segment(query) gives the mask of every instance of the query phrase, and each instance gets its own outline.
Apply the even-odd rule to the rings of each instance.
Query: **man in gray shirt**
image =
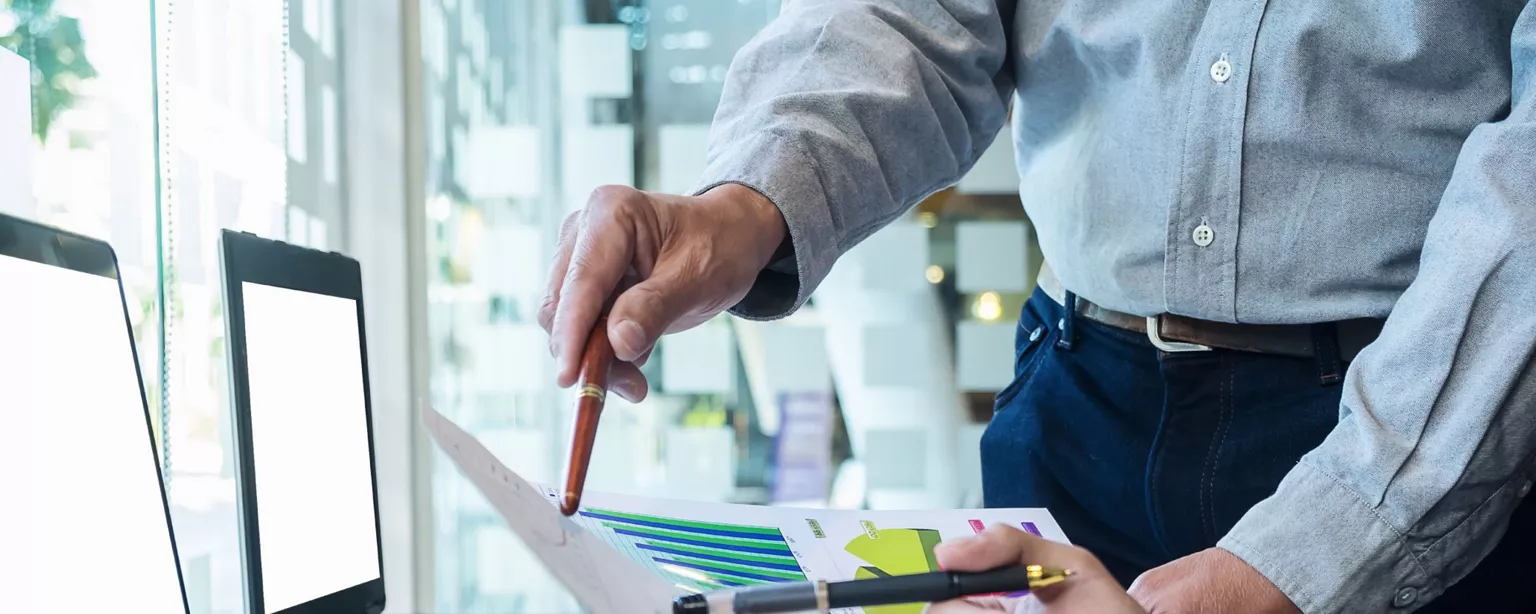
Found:
[[[611,295],[610,336],[621,360],[641,362],[660,335],[690,327],[726,309],[747,318],[779,318],[803,304],[841,254],[931,193],[955,182],[998,135],[1010,114],[1024,201],[1050,268],[1020,320],[1016,381],[1001,394],[982,447],[987,505],[1051,507],[1072,539],[1092,551],[1152,611],[1500,611],[1531,591],[1536,513],[1524,500],[1536,475],[1536,378],[1529,372],[1536,343],[1536,9],[1519,2],[1312,0],[1285,2],[1102,0],[794,0],[734,61],[714,126],[704,182],[693,197],[603,187],[566,225],[541,321],[549,331],[563,386],[573,383],[582,340]],[[616,392],[637,399],[647,386],[632,363],[618,366]]]

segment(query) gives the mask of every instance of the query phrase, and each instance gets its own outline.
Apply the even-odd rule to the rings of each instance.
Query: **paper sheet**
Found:
[[[559,495],[553,488],[529,484],[499,462],[471,436],[430,408],[423,408],[423,419],[437,444],[476,485],[530,549],[584,606],[596,614],[615,612],[670,612],[671,600],[680,594],[776,582],[814,580],[832,581],[936,571],[932,550],[940,541],[973,534],[992,524],[1008,524],[1056,541],[1068,542],[1057,523],[1045,509],[994,509],[906,511],[822,510],[673,501],[586,492],[581,511],[573,518],[562,517],[557,510]],[[922,604],[864,608],[863,614],[920,614]],[[860,614],[859,608],[839,611],[839,614]]]
[[[510,527],[578,601],[595,614],[653,613],[670,614],[672,601],[680,591],[635,562],[620,555],[594,535],[581,528],[548,503],[543,493],[501,464],[485,447],[455,424],[429,408],[423,410],[423,420],[436,443],[501,514]]]

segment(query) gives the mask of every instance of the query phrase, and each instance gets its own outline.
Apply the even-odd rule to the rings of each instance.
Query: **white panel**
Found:
[[[487,66],[489,50],[488,34],[484,19],[476,18],[468,31],[473,43],[471,47],[473,61],[477,70],[482,70]]]
[[[967,423],[960,424],[957,433],[958,441],[956,447],[958,455],[956,464],[957,476],[961,485],[962,500],[960,504],[961,508],[978,508],[983,506],[980,451],[979,447],[981,439],[987,427],[986,423]]]
[[[454,126],[450,135],[449,146],[452,152],[467,152],[467,132],[463,126]],[[467,177],[468,162],[461,157],[454,160],[452,177],[454,184],[463,187]]]
[[[462,152],[460,159],[466,167],[466,190],[472,200],[483,199],[538,196],[541,192],[541,181],[543,174],[539,128],[532,126],[496,126],[478,125],[468,132],[467,151]]]
[[[516,595],[523,587],[520,581],[524,572],[543,567],[530,560],[527,550],[504,525],[484,525],[476,532],[474,543],[476,561],[475,570],[477,579],[476,588],[479,593],[486,595]]]
[[[541,429],[529,428],[507,428],[505,429],[486,429],[478,431],[478,437],[482,444],[507,466],[529,481],[537,483],[550,483],[557,477],[551,469],[550,448],[550,434]]]
[[[762,349],[764,354],[767,388],[772,393],[812,391],[818,392],[829,390],[831,385],[831,376],[824,329],[819,326],[808,326],[779,323],[766,324],[761,336]]]
[[[563,89],[567,95],[590,97],[625,98],[631,96],[632,86],[631,51],[629,47],[629,33],[626,25],[575,25],[562,27],[560,34],[560,71]]]
[[[289,47],[286,60],[287,82],[288,154],[293,161],[300,164],[307,164],[308,154],[306,99],[306,70],[303,60]]]
[[[312,40],[317,40],[320,38],[322,29],[321,10],[321,5],[325,4],[328,0],[302,0],[302,6],[303,10],[302,21],[303,29],[306,35]]]
[[[468,115],[470,111],[470,97],[475,88],[475,82],[472,76],[472,71],[468,56],[460,53],[456,58],[456,71],[457,99],[458,109],[461,114]]]
[[[665,463],[667,482],[674,497],[696,500],[725,501],[735,488],[735,432],[729,427],[705,428],[673,427],[665,430]]]
[[[307,237],[309,241],[309,247],[318,250],[329,250],[329,236],[327,223],[318,216],[310,217],[309,224],[309,228]]]
[[[322,141],[323,178],[326,183],[332,185],[338,185],[340,172],[338,144],[340,127],[339,123],[338,102],[335,90],[329,86],[322,86],[322,121],[320,126]]]
[[[693,329],[662,338],[662,386],[664,391],[670,394],[683,393],[723,393],[731,390],[736,370],[735,347],[730,327],[720,322],[710,322]]]
[[[533,553],[504,526],[498,523],[491,525],[484,525],[474,533],[474,588],[479,595],[516,599],[523,605],[522,611],[543,612],[577,611],[577,607],[560,602],[561,592],[558,583]]]
[[[640,494],[642,468],[635,458],[635,449],[642,445],[641,438],[647,436],[654,438],[654,433],[641,434],[630,419],[620,415],[640,411],[636,406],[615,395],[610,395],[606,401],[602,426],[598,430],[589,469],[587,490],[613,492],[623,494]],[[568,411],[562,425],[564,429],[560,441],[569,442],[573,413]]]
[[[30,66],[26,60],[6,49],[0,47],[0,211],[28,218],[36,218],[32,188],[32,157],[33,140],[31,135]]]
[[[487,76],[487,83],[490,106],[498,106],[502,104],[505,95],[504,70],[504,65],[501,58],[490,58],[488,61]]]
[[[434,160],[441,160],[446,157],[447,147],[447,132],[448,128],[446,103],[439,87],[435,86],[428,86],[425,98],[428,144],[428,156]]]
[[[659,128],[660,191],[677,194],[687,193],[696,188],[699,180],[705,170],[709,128],[709,124],[680,124],[676,125],[664,125]]]
[[[956,337],[956,372],[958,385],[962,391],[995,392],[1005,388],[1013,378],[1014,348],[1014,324],[994,324],[971,321],[962,321],[957,324]]]
[[[922,490],[926,484],[928,432],[916,429],[870,429],[865,434],[866,441],[864,458],[868,489]]]
[[[1027,278],[1030,234],[1028,225],[1021,221],[973,221],[957,223],[956,228],[956,287],[960,292],[975,293],[988,291],[1015,292],[1027,291],[1033,286]]]
[[[335,45],[336,34],[335,11],[335,0],[312,0],[306,4],[312,3],[318,4],[319,12],[319,35],[317,39],[322,53],[327,57],[334,57],[336,52]]]
[[[958,192],[975,194],[1018,194],[1020,186],[1020,180],[1015,161],[1015,155],[1012,140],[1006,129],[994,141],[957,185]]]
[[[477,267],[477,275],[484,275],[487,288],[493,295],[536,296],[541,294],[548,263],[542,252],[543,239],[538,227],[506,224],[493,225],[487,229],[486,244],[480,252],[484,259]],[[537,305],[522,305],[524,318],[532,320],[532,314]]]
[[[909,292],[927,291],[930,285],[925,276],[925,272],[930,263],[927,229],[914,223],[897,222],[877,232],[855,248],[859,254],[858,259],[863,275],[863,286],[871,290]]]
[[[478,392],[496,394],[542,391],[550,382],[547,337],[537,325],[499,324],[482,328],[471,340]]]
[[[934,373],[940,365],[933,364],[933,344],[925,328],[897,325],[867,326],[862,329],[862,345],[864,373],[864,385],[868,387],[893,387],[922,388],[932,384]]]
[[[287,225],[286,242],[296,245],[305,246],[309,245],[310,218],[305,211],[297,207],[289,206],[287,210]]]
[[[564,195],[572,210],[582,208],[595,188],[605,185],[633,185],[633,132],[630,126],[605,126],[601,127],[579,127],[567,129],[563,136],[562,166]]]

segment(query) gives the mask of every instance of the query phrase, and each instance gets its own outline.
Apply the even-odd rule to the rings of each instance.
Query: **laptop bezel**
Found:
[[[168,537],[170,541],[180,596],[184,614],[191,614],[178,544],[172,519],[161,458],[155,444],[154,429],[143,374],[120,273],[119,262],[115,251],[107,242],[24,219],[0,213],[0,257],[8,257],[111,279],[116,282],[125,333],[133,360],[135,376],[138,383],[140,405],[144,416],[144,440],[148,445],[150,459],[154,466]],[[49,262],[44,249],[51,249],[57,262]]]
[[[294,614],[375,613],[384,609],[383,553],[379,515],[377,470],[360,263],[339,253],[314,250],[226,229],[220,239],[220,261],[223,287],[226,335],[236,467],[236,487],[242,566],[242,584],[247,613],[265,613],[261,564],[259,519],[255,489],[256,471],[250,419],[251,406],[246,348],[243,284],[247,282],[354,300],[357,307],[364,402],[368,432],[369,469],[372,487],[376,551],[379,558],[380,577],[288,608],[272,614]]]

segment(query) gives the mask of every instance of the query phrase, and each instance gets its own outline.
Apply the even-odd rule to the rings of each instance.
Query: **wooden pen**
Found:
[[[579,510],[584,484],[591,458],[601,414],[606,399],[609,375],[614,358],[614,351],[607,333],[607,316],[599,316],[590,334],[581,358],[575,404],[575,415],[563,497],[560,503],[560,511],[567,516],[572,516]]]

